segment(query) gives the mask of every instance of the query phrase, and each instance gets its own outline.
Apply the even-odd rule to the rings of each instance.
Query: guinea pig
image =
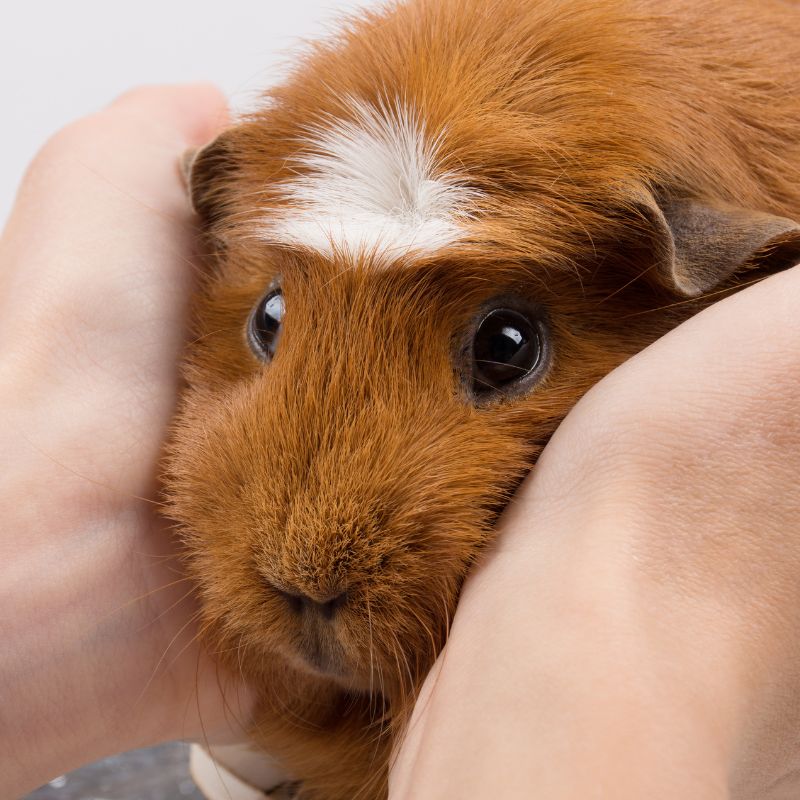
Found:
[[[261,106],[184,161],[189,191],[211,252],[193,312],[194,333],[185,366],[186,384],[165,469],[166,494],[201,601],[203,637],[220,662],[244,674],[260,695],[252,737],[296,778],[293,791],[304,800],[383,798],[391,754],[421,682],[443,646],[465,576],[494,534],[495,520],[559,423],[591,385],[674,326],[731,292],[800,260],[800,23],[794,4],[777,0],[408,0],[346,18],[330,39],[310,45],[282,84],[266,92]]]

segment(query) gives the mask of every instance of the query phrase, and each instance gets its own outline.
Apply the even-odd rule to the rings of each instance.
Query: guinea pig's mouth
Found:
[[[349,664],[342,646],[336,642],[319,636],[304,636],[297,649],[297,654],[304,670],[321,677],[332,679],[345,688],[358,691],[369,691],[371,687],[369,677],[364,678]]]
[[[293,643],[285,654],[299,668],[314,675],[333,679],[349,687],[362,688],[357,674],[358,670],[353,668],[352,659],[348,658],[348,650],[340,638],[343,626],[342,616],[344,608],[348,603],[348,592],[334,592],[332,596],[313,596],[295,591],[291,592],[273,584],[274,591],[281,598],[288,616],[295,631]]]
[[[335,657],[331,652],[329,647],[323,646],[318,642],[308,642],[303,644],[299,649],[299,655],[306,666],[312,671],[327,677],[340,678],[346,677],[344,666],[339,658]]]

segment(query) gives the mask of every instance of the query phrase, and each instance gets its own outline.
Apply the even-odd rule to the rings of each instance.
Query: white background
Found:
[[[335,9],[370,4],[372,0],[187,0],[6,0],[0,3],[0,143],[0,228],[4,225],[26,165],[50,135],[69,122],[103,107],[121,92],[141,84],[212,80],[222,87],[235,109],[251,106],[260,88],[279,79],[281,61],[301,39],[324,35],[325,24],[337,15]]]

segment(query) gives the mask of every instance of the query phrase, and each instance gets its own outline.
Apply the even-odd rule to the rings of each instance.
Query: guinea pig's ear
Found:
[[[635,189],[634,205],[650,224],[654,254],[656,258],[655,276],[659,283],[686,297],[696,297],[710,290],[739,269],[764,265],[776,271],[800,263],[800,225],[790,219],[719,203],[708,204],[686,199],[656,199],[644,188]]]
[[[181,168],[188,190],[193,209],[207,223],[212,223],[223,216],[227,200],[226,193],[230,186],[230,178],[235,169],[235,161],[231,145],[232,134],[229,130],[223,132],[208,144],[200,148],[187,148],[181,156]]]

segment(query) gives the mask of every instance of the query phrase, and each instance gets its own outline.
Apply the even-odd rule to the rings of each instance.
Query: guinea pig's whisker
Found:
[[[225,653],[234,652],[240,652],[243,646],[241,644],[234,647],[218,650],[209,651],[209,655],[220,655]]]
[[[166,614],[182,602],[193,593],[193,589],[192,588],[170,606],[162,611],[158,616],[150,620],[140,628],[133,632],[138,633],[145,629],[155,622],[162,618]],[[201,612],[195,612],[191,619],[192,621],[200,616]],[[175,582],[176,584],[188,578],[185,578]]]
[[[240,635],[239,643],[235,650],[236,650],[240,673],[243,677],[243,670],[242,651],[243,649],[242,640],[244,636],[244,631]]]
[[[680,306],[700,300],[705,300],[712,297],[729,292],[737,291],[751,285],[759,283],[764,280],[766,276],[762,276],[751,281],[742,283],[724,288],[717,291],[703,294],[701,297],[693,297],[685,300],[662,306],[622,316],[618,319],[626,319],[675,307]]]
[[[149,691],[153,689],[155,684],[165,676],[171,667],[184,651],[200,638],[200,633],[196,634],[167,666],[163,673],[154,681],[155,675],[155,671],[151,676],[144,688],[137,699],[134,705],[138,705]],[[140,721],[146,709],[147,698],[141,706],[139,716]],[[197,684],[197,675],[195,683],[187,703],[187,709],[192,696],[196,692]],[[158,670],[158,666],[162,663],[166,654],[166,649],[155,669]],[[186,626],[180,630],[176,637],[184,630]],[[184,715],[184,719],[187,712],[185,710]],[[191,624],[191,620],[186,624]]]
[[[475,378],[476,382],[490,389],[494,389],[495,387],[491,384],[478,378]]]
[[[87,170],[141,207],[146,209],[179,229],[187,232],[202,233],[202,229],[192,223],[188,225],[172,216],[156,209],[135,196],[88,165],[79,159],[76,161]]]
[[[412,688],[412,693],[414,690],[414,686],[415,682],[408,658],[402,646],[398,642],[399,651],[402,657],[406,672],[409,680],[409,684]]]
[[[166,248],[182,261],[183,261],[191,267],[193,271],[201,275],[206,278],[210,278],[212,274],[203,268],[203,263],[202,259],[193,259],[186,256],[176,250],[172,247]]]
[[[398,653],[398,644],[396,639],[393,635],[392,642],[392,650],[394,657],[398,675],[400,680],[400,685],[401,697],[404,697],[405,693],[405,680],[399,658]]]
[[[368,591],[366,597],[366,601],[368,616],[369,644],[370,672],[370,681],[369,688],[370,696],[372,696],[374,691],[374,663],[373,640],[373,630],[371,612]]]
[[[66,470],[74,475],[95,485],[113,492],[158,506],[166,507],[165,503],[146,498],[111,487],[90,478],[72,469],[51,456],[39,447],[26,436],[9,420],[4,417],[4,421],[19,435],[30,445],[41,454],[60,467]]]
[[[147,566],[152,567],[162,566],[172,560],[178,559],[181,557],[177,554],[170,554],[166,555],[162,553],[149,553],[139,550],[134,549],[130,551],[141,558],[148,558],[157,559]]]
[[[154,668],[150,678],[142,692],[137,700],[137,705],[154,681],[161,680],[185,651],[199,639],[200,633],[195,634],[189,641],[175,656],[167,665],[162,674],[156,677],[160,667],[165,661],[168,652],[170,648],[178,638],[195,620],[190,618],[171,639]]]
[[[232,325],[231,327],[223,328],[212,331],[201,336],[193,340],[189,344],[190,346],[195,344],[207,338],[216,334],[221,333],[237,330],[237,328]]]
[[[120,606],[108,613],[92,624],[71,640],[59,651],[58,655],[62,655],[66,651],[79,640],[93,629],[115,614],[123,610],[129,606],[151,595],[185,581],[192,580],[188,577],[185,577],[138,596]]]
[[[329,280],[322,285],[322,289],[324,289],[336,280],[347,273],[352,271],[356,268],[353,266],[349,266],[338,273]]]
[[[375,744],[368,770],[369,779],[361,786],[354,796],[354,800],[361,796],[367,796],[370,791],[376,782],[382,778],[382,772],[373,772],[373,768],[376,760],[381,750],[382,736],[379,730],[374,737]]]
[[[406,726],[402,729],[402,738],[405,739],[413,730],[419,722],[424,718],[424,714],[435,693],[442,672],[444,668],[447,656],[447,638],[440,652],[441,662],[437,669],[434,681],[434,685],[426,698],[424,705],[417,716],[416,720],[413,724]],[[412,702],[402,709],[401,718],[407,718],[414,712],[417,702],[417,696],[415,688],[413,692]],[[400,747],[399,746],[394,749],[394,759],[399,753]],[[449,616],[445,600],[445,610],[448,617]],[[449,638],[449,623],[447,629]]]
[[[195,681],[186,703],[183,719],[184,733],[186,726],[186,720],[189,713],[189,708],[194,697],[195,700],[198,716],[203,739],[207,747],[209,743],[204,724],[199,699],[199,682],[202,674],[200,664],[202,648],[198,648],[195,666]],[[219,673],[217,668],[217,681],[219,686]],[[202,670],[204,670],[208,663],[207,661]]]
[[[414,686],[414,681],[410,667],[403,648],[398,639],[396,634],[392,635],[392,647],[397,665],[397,670],[400,681],[401,703],[405,703],[406,692],[405,685],[405,678],[400,660],[398,656],[398,652],[402,657],[412,694],[415,691]]]
[[[355,689],[353,679],[345,690],[348,700],[348,704],[345,709],[344,715],[347,716],[355,709],[360,699],[362,699],[362,694]]]
[[[529,370],[524,367],[520,367],[502,362],[499,362],[486,359],[474,359],[475,363],[482,364],[498,365],[506,367],[511,367],[518,370],[519,372],[523,374]]]
[[[619,293],[623,291],[638,280],[645,276],[648,272],[657,265],[652,264],[639,273],[626,283],[625,284],[606,296],[592,307],[591,307],[592,311]]]
[[[135,705],[141,701],[147,691],[152,688],[153,676],[151,676],[141,693],[137,699]],[[188,703],[191,702],[192,695],[196,692],[197,686],[197,671],[195,668],[195,684],[189,696],[189,700],[187,702],[187,707],[184,711],[184,723],[185,725],[186,715],[188,711]],[[142,705],[139,711],[139,723],[141,723],[142,717],[146,709],[147,701],[145,701]],[[194,621],[200,616],[200,611],[193,613],[189,620],[189,624]],[[189,643],[187,647],[200,636],[199,632]],[[159,663],[164,659],[163,654]],[[159,669],[157,665],[155,669]],[[180,630],[177,634],[180,635]],[[198,659],[199,657],[199,650],[198,652]],[[164,673],[166,675],[166,669]]]
[[[426,632],[431,642],[432,648],[432,652],[434,655],[437,651],[437,646],[435,638],[432,631],[428,626],[411,607],[409,610],[425,632]]]
[[[220,672],[221,666],[218,661],[214,661],[217,683],[220,693],[223,698],[223,707],[226,719],[229,710],[239,724],[247,715],[241,706],[241,692],[238,690],[236,694],[238,703],[238,718],[234,710],[230,705],[228,701],[228,684],[232,679],[230,672],[225,672],[226,679],[224,688],[220,681]],[[242,681],[241,686],[245,686],[246,682],[240,667],[240,677]],[[213,660],[209,659],[206,663],[206,667]],[[199,665],[200,652],[198,650],[198,663]]]
[[[210,746],[203,719],[200,702],[199,687],[200,679],[209,665],[213,663],[215,667],[215,675],[219,691],[223,701],[223,711],[227,722],[229,710],[239,727],[246,716],[240,705],[238,717],[228,701],[228,683],[231,679],[230,673],[225,673],[226,678],[224,687],[220,679],[220,664],[209,659],[200,667],[203,648],[199,647],[197,653],[195,672],[195,683],[187,701],[184,713],[184,729],[185,731],[186,718],[189,712],[189,707],[194,697],[202,734],[206,747]],[[237,691],[237,699],[241,697]],[[200,612],[196,615],[200,617]]]
[[[284,721],[290,724],[296,725],[307,730],[318,731],[323,729],[321,725],[312,722],[299,715],[285,704],[282,698],[276,692],[275,694],[281,706],[287,713],[289,716],[283,717]]]
[[[253,720],[253,725],[254,727],[262,737],[262,738],[266,739],[264,732],[258,722],[257,718]],[[269,751],[259,745],[259,749],[267,755],[270,755]]]
[[[566,217],[572,220],[576,225],[582,229],[591,245],[591,248],[595,259],[597,255],[597,250],[593,238],[589,229],[579,216],[574,215],[562,206],[559,210]],[[580,280],[580,272],[576,267],[574,271],[577,278]],[[563,196],[558,193],[553,193],[560,197]]]
[[[225,672],[225,684],[223,685],[220,679],[220,664],[207,658],[201,669],[201,659],[204,651],[204,647],[199,647],[197,652],[195,668],[195,681],[184,710],[184,732],[189,711],[189,707],[194,699],[203,739],[208,748],[210,744],[203,719],[199,690],[200,680],[206,669],[213,663],[215,667],[215,675],[218,688],[223,701],[223,711],[227,722],[229,711],[239,727],[246,715],[239,704],[238,717],[236,711],[229,703],[228,685],[231,678],[230,673]],[[201,617],[203,612],[198,611],[191,618],[195,619]],[[194,640],[199,639],[202,645],[202,634],[198,633]],[[237,698],[240,702],[241,696],[237,691]]]
[[[243,633],[240,637],[239,645],[236,649],[237,653],[237,658],[239,670],[239,675],[243,685],[246,683],[244,671],[243,664],[243,652],[246,648],[246,645],[243,649],[242,642]]]
[[[378,681],[380,688],[380,695],[382,698],[385,697],[385,690],[383,673],[383,669],[380,661],[377,661],[376,664],[377,669]]]

